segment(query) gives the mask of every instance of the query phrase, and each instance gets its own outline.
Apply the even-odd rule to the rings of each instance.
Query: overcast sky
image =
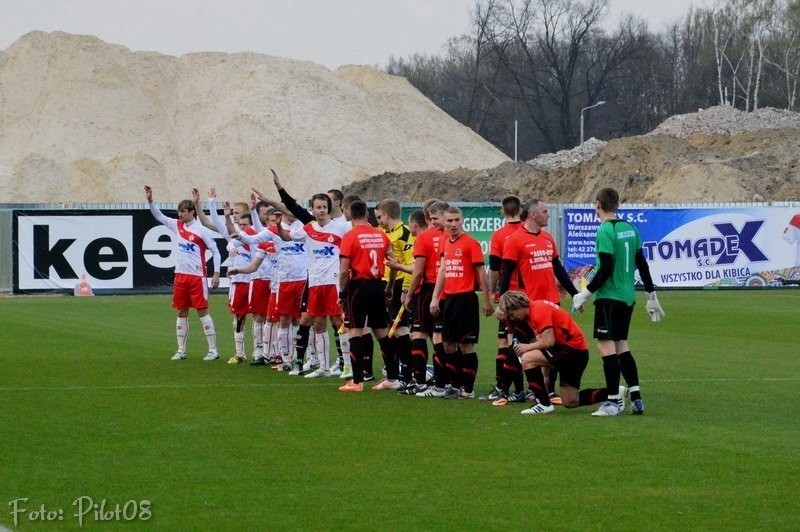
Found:
[[[0,0],[0,50],[4,50],[21,36],[33,30],[56,31],[95,35],[108,42],[127,46],[133,50],[148,50],[176,56],[199,51],[241,52],[250,51],[288,58],[310,60],[332,68],[345,64],[385,65],[390,56],[403,57],[416,53],[438,53],[449,37],[469,32],[471,11],[476,0]],[[615,20],[625,11],[647,18],[652,30],[660,30],[686,13],[690,4],[703,5],[696,0],[610,0],[610,19]]]

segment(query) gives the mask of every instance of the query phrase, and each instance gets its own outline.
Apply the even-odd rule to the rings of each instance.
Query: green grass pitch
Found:
[[[660,298],[668,317],[657,326],[648,322],[640,293],[630,340],[639,364],[646,415],[593,419],[592,406],[539,417],[520,416],[521,404],[500,408],[478,401],[444,401],[368,391],[356,396],[338,392],[339,379],[302,379],[260,368],[224,363],[232,353],[231,321],[221,294],[212,300],[222,359],[203,363],[205,342],[195,314],[191,316],[189,359],[174,363],[174,315],[167,296],[0,298],[0,443],[0,529],[105,529],[210,530],[751,530],[800,529],[800,458],[800,290],[663,292]],[[477,393],[487,392],[493,384],[496,323],[486,320],[482,333]],[[603,386],[601,364],[591,339],[592,357],[583,381],[586,387]],[[591,312],[576,316],[584,331],[590,331]],[[79,502],[85,512],[79,523]]]

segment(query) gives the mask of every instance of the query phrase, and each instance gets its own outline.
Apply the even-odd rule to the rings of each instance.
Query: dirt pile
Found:
[[[626,202],[677,203],[696,202],[791,201],[800,200],[800,114],[768,108],[748,114],[728,107],[715,107],[690,114],[671,117],[649,134],[612,140],[607,142],[591,139],[575,149],[540,156],[529,162],[505,163],[493,168],[475,171],[461,170],[445,173],[384,174],[352,185],[346,190],[376,201],[391,196],[406,201],[422,201],[430,196],[460,201],[497,201],[505,194],[517,194],[524,198],[539,197],[555,203],[590,202],[598,189],[605,186],[617,187]]]
[[[493,167],[508,158],[477,135],[442,112],[405,80],[368,67],[348,66],[332,71],[317,64],[250,53],[195,53],[178,58],[150,52],[135,52],[90,36],[34,32],[21,38],[0,55],[0,202],[143,202],[142,184],[153,184],[157,201],[172,202],[186,197],[192,185],[205,190],[214,184],[224,199],[244,199],[252,185],[264,185],[271,166],[277,169],[292,192],[301,197],[387,171],[448,170],[463,165],[474,168]]]

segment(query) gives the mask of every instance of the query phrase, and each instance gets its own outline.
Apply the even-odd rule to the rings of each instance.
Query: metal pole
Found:
[[[581,146],[584,142],[584,111],[587,109],[583,108],[581,112],[580,117],[580,144]]]
[[[595,107],[601,106],[606,104],[606,102],[601,100],[590,106],[583,108],[580,113],[580,145],[582,145],[584,141],[584,112]]]
[[[515,120],[514,125],[514,162],[518,162],[518,122],[519,121]]]

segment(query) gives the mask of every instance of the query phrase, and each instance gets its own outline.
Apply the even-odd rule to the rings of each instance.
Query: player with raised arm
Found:
[[[631,396],[633,414],[640,415],[644,413],[644,404],[640,393],[638,370],[635,360],[630,351],[627,339],[635,301],[635,283],[634,270],[638,269],[646,294],[646,311],[653,322],[657,323],[665,314],[658,300],[638,231],[632,224],[615,216],[619,206],[619,194],[614,188],[603,188],[597,193],[595,205],[596,212],[601,222],[596,235],[596,263],[594,276],[586,288],[573,297],[574,309],[580,309],[594,294],[595,300],[594,333],[602,359],[608,399],[592,416],[604,417],[621,415],[625,409],[625,388],[619,385],[621,373],[628,385]]]
[[[172,305],[177,311],[176,333],[178,349],[171,360],[182,360],[186,358],[186,346],[188,335],[188,321],[189,309],[195,308],[204,330],[208,346],[208,352],[203,360],[209,361],[219,359],[214,324],[208,310],[208,288],[205,255],[206,249],[212,252],[214,272],[210,287],[215,288],[219,285],[220,253],[212,236],[195,217],[196,210],[195,203],[191,200],[182,200],[177,207],[178,220],[167,217],[154,205],[152,187],[145,185],[146,198],[154,218],[174,232],[177,237],[177,252]]]

